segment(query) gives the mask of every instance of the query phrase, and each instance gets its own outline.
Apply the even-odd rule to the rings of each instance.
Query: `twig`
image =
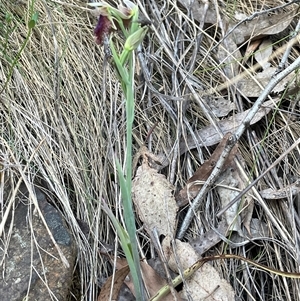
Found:
[[[281,62],[280,62],[276,71],[276,73],[278,73],[282,71],[286,65],[286,62],[288,58],[292,48],[292,45],[288,45],[284,54],[282,57]],[[300,20],[299,20],[296,27],[294,31],[291,35],[291,37],[292,39],[296,37],[298,35],[300,28]]]

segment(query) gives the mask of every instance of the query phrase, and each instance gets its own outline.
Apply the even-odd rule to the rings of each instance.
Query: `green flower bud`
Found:
[[[144,38],[147,32],[148,28],[146,27],[140,27],[139,29],[128,37],[125,43],[124,48],[129,51],[135,50],[137,48]]]

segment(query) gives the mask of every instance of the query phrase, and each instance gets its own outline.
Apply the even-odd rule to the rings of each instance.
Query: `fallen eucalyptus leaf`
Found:
[[[141,261],[141,267],[144,283],[146,287],[147,291],[151,297],[155,295],[157,291],[159,291],[163,286],[167,284],[167,281],[159,276],[158,274],[150,265],[143,261]],[[135,291],[133,282],[131,278],[132,277],[127,277],[125,281],[124,282],[128,288],[129,288],[133,295],[135,295]],[[172,301],[174,300],[173,295],[169,294],[163,299],[166,301]],[[176,296],[178,301],[182,300],[177,292],[175,291]],[[119,259],[117,259],[118,264],[124,264],[124,259],[120,262],[119,263]],[[101,301],[108,300],[110,299],[101,299]]]
[[[138,168],[132,184],[132,198],[140,218],[144,223],[146,231],[151,235],[155,227],[160,235],[169,235],[174,236],[176,221],[176,217],[178,209],[175,199],[173,195],[174,187],[166,178],[164,175],[160,174],[154,169],[149,166],[148,161],[148,151],[144,150],[142,153],[143,160],[142,165]]]
[[[273,75],[275,74],[276,68],[272,67],[270,67],[261,72],[256,74],[253,78],[245,78],[239,81],[238,86],[239,90],[244,96],[251,97],[259,97],[264,88],[265,88],[270,81]],[[274,93],[278,93],[284,91],[287,87],[295,78],[295,72],[292,72],[276,85],[274,89],[271,91]]]
[[[256,60],[261,66],[264,70],[269,68],[271,64],[267,61],[272,54],[273,50],[273,46],[270,39],[264,39],[260,45],[259,46],[259,50],[255,52],[254,56]]]
[[[215,301],[234,300],[235,296],[234,290],[228,282],[220,276],[216,269],[208,263],[204,263],[190,278],[186,279],[180,296],[189,300],[210,301]],[[176,256],[173,252],[170,256],[168,263],[171,269],[178,272],[178,269],[184,270],[190,267],[200,258],[192,247],[187,243],[176,240],[175,242]]]
[[[268,15],[261,15],[250,20],[246,21],[242,23],[233,30],[230,36],[234,41],[238,45],[242,44],[248,40],[261,36],[266,36],[278,34],[284,31],[290,24],[297,14],[298,6],[292,9],[287,11],[283,11],[276,14]],[[179,2],[183,5],[187,7],[192,10],[193,15],[194,19],[201,23],[204,15],[204,3],[200,1],[195,0],[192,6],[187,6],[186,0],[180,0]],[[209,24],[216,24],[218,21],[218,15],[213,5],[210,4],[205,17],[204,23]],[[225,22],[228,22],[228,31],[235,27],[238,22],[229,19],[222,13],[221,16]],[[238,20],[241,21],[239,15],[235,12]],[[247,19],[246,15],[244,19]]]
[[[125,279],[129,272],[129,267],[130,266],[126,265],[115,272],[115,275],[110,276],[105,283],[102,288],[97,300],[99,301],[108,300],[117,300],[121,287],[123,284]]]
[[[197,139],[195,142],[194,136],[189,136],[185,139],[182,139],[180,143],[180,153],[182,154],[189,150],[196,148],[198,146],[211,146],[216,144],[220,142],[221,138],[219,133],[212,124],[208,126],[204,127],[194,133]],[[230,117],[219,122],[218,125],[223,133],[224,135],[230,132],[234,132],[248,114],[251,109],[250,109],[240,113],[238,113]],[[273,98],[273,100],[267,101],[264,104],[258,111],[253,118],[250,123],[251,125],[256,123],[270,112],[280,100],[279,98]]]
[[[186,186],[180,190],[176,196],[176,200],[179,207],[181,207],[189,203],[193,199],[195,198],[203,185],[201,182],[205,182],[210,175],[226,144],[228,140],[232,133],[227,133],[223,138],[209,159],[202,164],[195,172],[193,176],[188,180]],[[237,143],[230,153],[230,154],[223,167],[223,171],[229,166],[235,155],[237,151]]]

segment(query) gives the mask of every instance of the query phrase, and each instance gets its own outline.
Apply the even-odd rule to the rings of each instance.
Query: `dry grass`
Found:
[[[81,300],[96,300],[99,284],[109,272],[110,267],[98,253],[101,243],[116,244],[116,236],[108,219],[101,210],[101,199],[106,200],[114,210],[118,218],[122,220],[121,202],[115,165],[115,157],[122,162],[125,150],[125,109],[120,87],[109,64],[104,69],[103,60],[103,50],[94,44],[93,31],[96,20],[78,1],[68,0],[75,6],[64,5],[46,0],[36,2],[34,7],[39,13],[39,19],[28,44],[14,69],[6,90],[0,95],[1,105],[1,161],[4,167],[1,185],[3,191],[5,181],[16,181],[21,177],[32,183],[38,183],[50,192],[73,232],[79,249],[77,263],[80,272]],[[151,129],[156,126],[148,141],[148,149],[157,154],[163,154],[169,162],[163,171],[171,182],[180,187],[203,160],[208,159],[212,148],[189,152],[180,157],[179,140],[210,123],[210,119],[195,102],[177,100],[190,92],[191,87],[200,90],[216,87],[228,78],[212,49],[220,37],[220,29],[214,26],[204,27],[203,35],[199,35],[202,29],[201,24],[193,18],[192,12],[170,0],[166,1],[137,1],[154,24],[143,44],[136,80],[137,95],[134,128],[134,152],[144,143]],[[254,214],[268,224],[272,232],[270,238],[226,251],[254,259],[269,266],[283,270],[298,271],[300,261],[299,252],[299,196],[285,200],[268,202],[270,211],[267,215],[257,203]],[[295,119],[291,120],[289,113],[293,105],[285,100],[280,111],[274,111],[274,121],[269,117],[261,120],[259,125],[248,130],[241,142],[241,152],[247,163],[246,172],[256,177],[264,170],[300,136],[299,105],[294,109]],[[232,284],[241,300],[300,300],[299,282],[274,276],[252,268],[243,269],[240,262],[213,263]],[[7,53],[0,56],[0,78],[2,87],[7,77],[11,64],[22,44],[26,33],[27,4],[23,1],[16,4],[6,2],[0,4],[1,43],[7,43]],[[267,187],[285,185],[293,178],[299,178],[300,163],[300,152],[297,148],[261,184]],[[218,10],[230,16],[235,10],[248,14],[261,9],[262,2],[258,7],[255,0],[219,2]],[[216,218],[211,209],[221,206],[217,203],[212,206],[203,205],[198,216],[202,228],[198,230],[194,227],[188,235],[201,231],[207,231],[210,223],[214,223]],[[233,88],[222,93],[232,99],[241,110],[249,105]],[[269,221],[268,214],[272,214],[281,226],[287,237],[282,237]],[[77,219],[85,222],[88,226],[90,233],[88,240],[82,235]],[[264,1],[265,8],[283,4],[279,1]],[[12,24],[6,24],[5,13],[12,14]],[[145,252],[150,247],[151,241],[143,238]],[[222,250],[226,243],[217,246],[211,253]],[[290,58],[299,54],[295,47]],[[9,34],[6,40],[2,33],[7,30]],[[217,198],[212,191],[211,198]]]

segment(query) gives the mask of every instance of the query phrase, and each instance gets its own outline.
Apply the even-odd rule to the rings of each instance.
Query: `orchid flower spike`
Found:
[[[133,17],[138,15],[138,9],[136,5],[132,2],[128,0],[124,0],[125,6],[119,5],[117,9],[105,2],[88,3],[88,5],[96,8],[97,12],[96,12],[99,16],[97,25],[94,31],[95,39],[97,44],[102,44],[104,39],[104,35],[109,35],[112,31],[116,31],[120,29],[123,30],[129,26]]]

